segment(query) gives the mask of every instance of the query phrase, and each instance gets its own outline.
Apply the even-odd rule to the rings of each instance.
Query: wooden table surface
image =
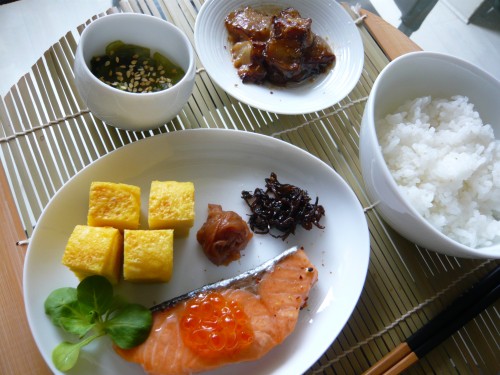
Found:
[[[1,323],[0,334],[0,340],[2,347],[0,354],[0,374],[33,374],[42,375],[51,373],[39,352],[32,337],[26,317],[23,300],[23,264],[27,246],[19,243],[27,239],[21,224],[5,173],[3,165],[0,163],[0,223],[0,256],[2,260],[0,276],[0,319]],[[377,16],[362,9],[361,14],[366,16],[364,21],[369,31],[390,60],[409,52],[421,50],[419,47],[398,30]]]

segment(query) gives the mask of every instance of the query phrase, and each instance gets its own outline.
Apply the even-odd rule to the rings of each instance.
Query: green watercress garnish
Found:
[[[151,311],[142,305],[129,303],[119,296],[114,294],[112,284],[103,276],[90,276],[81,281],[77,288],[68,287],[56,289],[49,295],[44,304],[45,312],[54,324],[67,332],[78,336],[79,341],[73,342],[64,341],[53,350],[52,357],[53,363],[59,371],[68,371],[77,363],[81,348],[98,338],[105,335],[109,335],[113,342],[120,348],[129,349],[142,343],[147,339],[152,325],[152,316]]]

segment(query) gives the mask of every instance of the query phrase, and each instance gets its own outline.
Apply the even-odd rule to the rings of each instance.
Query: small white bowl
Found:
[[[362,72],[364,61],[364,48],[358,28],[349,14],[334,0],[316,0],[312,1],[296,0],[207,0],[201,8],[196,20],[195,29],[195,44],[200,59],[209,76],[223,89],[238,100],[256,108],[280,114],[302,114],[322,110],[335,104],[347,96],[356,85]],[[333,69],[310,80],[284,87],[268,84],[243,84],[232,62],[227,32],[224,22],[225,17],[234,10],[242,9],[247,6],[261,8],[266,6],[283,9],[291,6],[299,11],[302,17],[312,18],[312,31],[324,39],[330,46],[337,57]]]
[[[378,141],[376,123],[380,119],[395,111],[407,101],[426,96],[446,98],[456,95],[467,96],[484,122],[493,126],[496,139],[500,139],[500,82],[487,73],[467,62],[451,56],[429,52],[415,52],[400,57],[388,64],[376,79],[366,105],[362,121],[360,137],[360,161],[367,192],[376,209],[388,224],[409,240],[430,250],[453,256],[471,258],[500,258],[500,243],[494,246],[479,248],[471,248],[449,238],[435,228],[418,213],[402,195],[386,164]]]
[[[97,117],[106,123],[122,129],[142,131],[157,128],[173,119],[181,110],[188,100],[193,90],[195,74],[195,61],[193,49],[186,35],[174,25],[159,18],[143,14],[125,13],[118,13],[105,16],[92,22],[84,29],[76,51],[74,70],[77,90],[91,112]],[[157,51],[185,70],[185,76],[172,87],[161,91],[149,93],[131,93],[116,89],[101,81],[90,72],[89,65],[92,57],[104,54],[106,45],[119,39],[124,42],[150,48],[152,53]]]

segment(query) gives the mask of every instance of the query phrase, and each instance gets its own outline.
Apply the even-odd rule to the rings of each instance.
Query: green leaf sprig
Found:
[[[128,303],[118,295],[114,295],[112,284],[103,276],[90,276],[81,281],[77,288],[67,287],[56,289],[49,295],[44,304],[45,312],[54,324],[67,332],[78,336],[79,340],[75,343],[64,341],[55,348],[52,353],[52,360],[57,369],[61,371],[67,371],[74,367],[78,359],[81,348],[98,338],[107,334],[117,346],[123,349],[129,349],[142,343],[147,339],[152,325],[152,316],[151,311],[142,305]]]

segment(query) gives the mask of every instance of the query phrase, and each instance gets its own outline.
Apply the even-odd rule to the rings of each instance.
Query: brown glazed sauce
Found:
[[[238,71],[238,75],[244,83],[260,83],[267,81],[275,84],[284,85],[290,82],[299,82],[325,72],[333,66],[335,57],[328,44],[311,30],[312,20],[308,18],[302,18],[299,12],[291,7],[274,13],[247,7],[242,10],[234,11],[228,14],[225,20],[225,26],[228,31],[233,64]]]

